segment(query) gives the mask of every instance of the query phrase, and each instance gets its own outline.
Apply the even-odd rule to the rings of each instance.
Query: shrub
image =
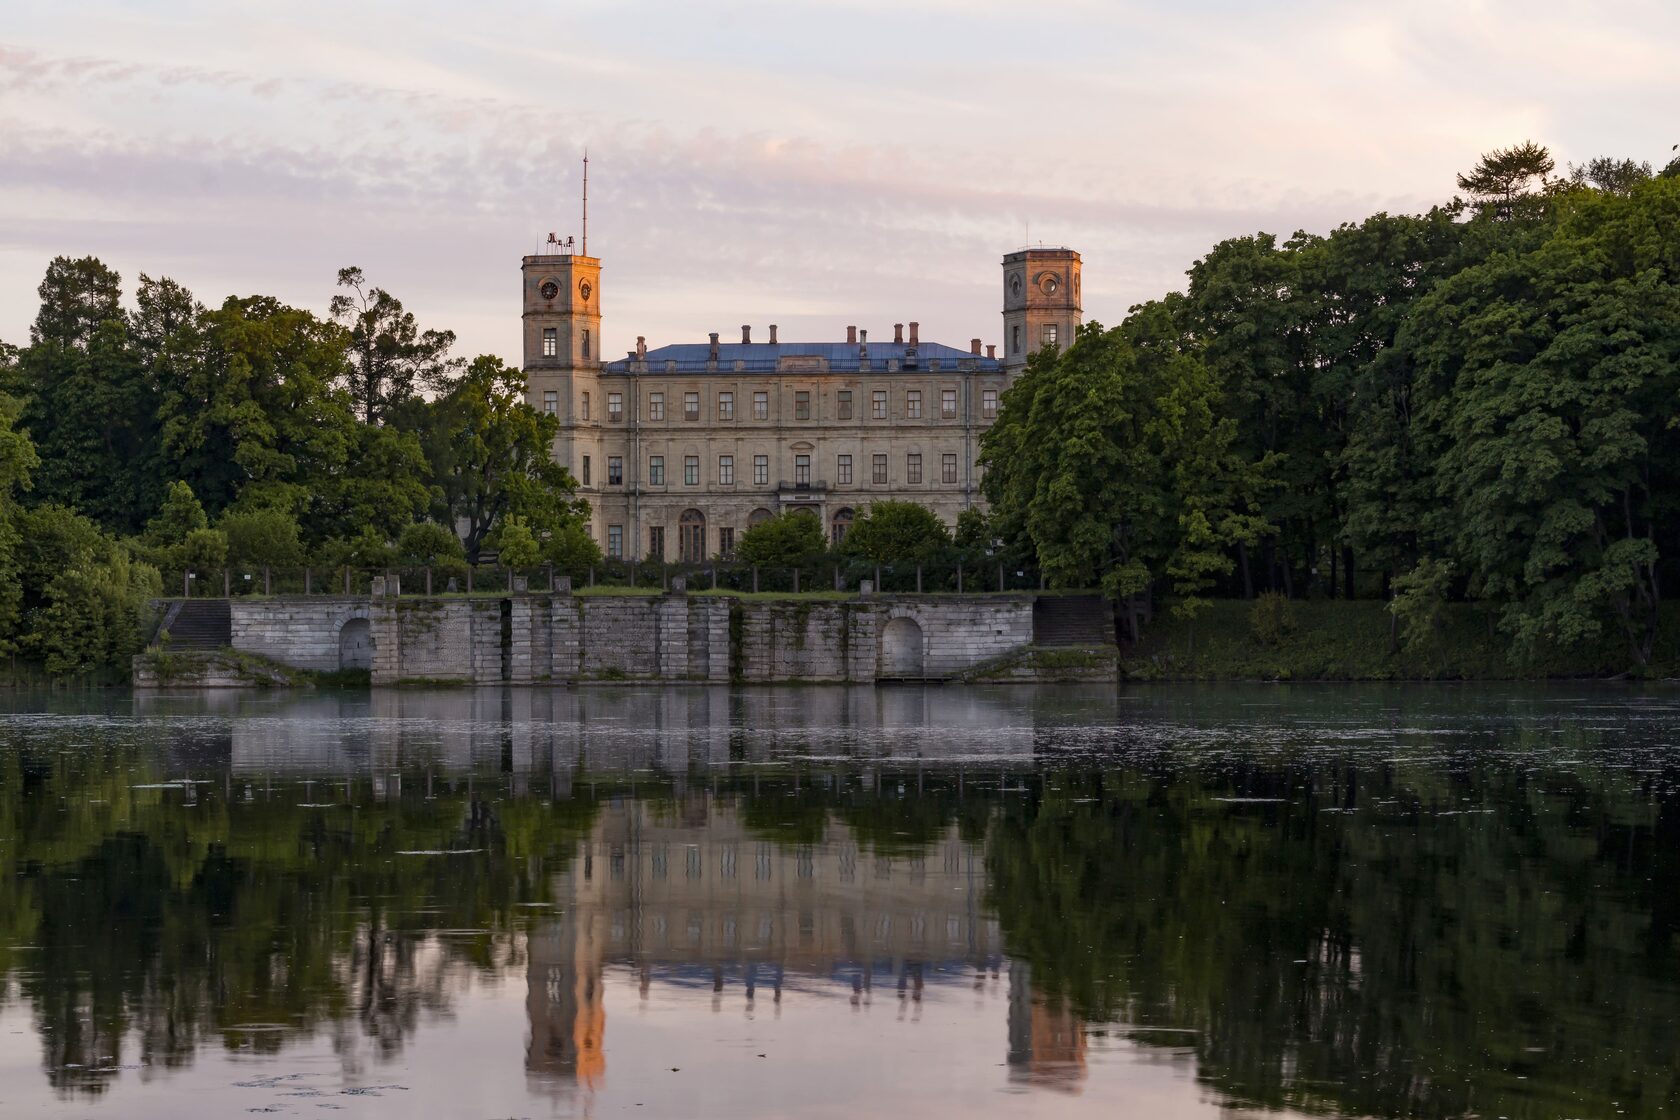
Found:
[[[1261,644],[1271,646],[1280,645],[1296,631],[1298,624],[1293,603],[1285,594],[1273,591],[1260,594],[1249,613],[1249,622],[1254,638]]]
[[[737,543],[736,556],[743,563],[767,566],[795,566],[824,551],[825,541],[821,521],[809,512],[797,511],[781,514],[749,527]]]
[[[189,532],[176,553],[179,562],[186,570],[199,571],[218,570],[226,566],[228,555],[228,542],[224,533],[216,529],[199,529]]]
[[[224,534],[227,544],[227,560],[230,566],[251,569],[266,566],[287,568],[298,567],[303,564],[304,554],[298,523],[289,513],[272,508],[226,512],[218,521],[217,528]]]
[[[411,524],[403,529],[396,542],[396,558],[399,563],[408,566],[421,567],[454,561],[464,562],[465,552],[462,543],[453,531],[445,526],[428,521]]]
[[[881,501],[873,504],[856,519],[841,546],[843,552],[878,564],[931,562],[951,544],[951,534],[941,519],[925,506],[909,501]]]
[[[590,536],[585,526],[581,522],[571,521],[552,533],[542,546],[542,561],[552,565],[558,573],[570,576],[574,581],[585,579],[590,568],[603,562],[601,548]]]
[[[518,516],[508,515],[502,518],[489,542],[496,551],[500,564],[511,569],[529,569],[539,561],[541,552],[539,544],[527,524]]]

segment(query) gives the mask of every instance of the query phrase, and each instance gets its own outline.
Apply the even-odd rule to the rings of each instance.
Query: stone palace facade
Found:
[[[820,518],[831,540],[841,539],[855,516],[876,500],[908,500],[927,505],[952,525],[961,511],[981,504],[976,463],[979,436],[994,420],[1000,395],[1034,349],[1069,343],[1081,320],[1080,256],[1067,248],[1029,248],[1003,257],[1004,354],[975,338],[966,349],[920,340],[918,324],[894,325],[892,340],[870,340],[867,331],[847,326],[844,341],[783,342],[773,324],[759,341],[743,325],[740,340],[679,343],[648,349],[643,338],[627,356],[607,362],[601,355],[601,259],[562,251],[523,257],[523,350],[529,402],[560,419],[552,454],[573,473],[592,509],[591,533],[609,557],[697,562],[730,552],[746,527],[785,510],[807,511]]]

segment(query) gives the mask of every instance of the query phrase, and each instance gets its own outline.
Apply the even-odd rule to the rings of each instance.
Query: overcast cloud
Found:
[[[1534,138],[1565,162],[1606,154],[1663,162],[1680,136],[1679,5],[1651,2],[1157,3],[1080,0],[790,0],[648,3],[584,0],[458,3],[248,5],[219,0],[118,3],[10,0],[0,21],[0,340],[25,342],[42,270],[54,254],[96,254],[121,271],[130,290],[139,273],[174,276],[207,301],[260,291],[324,312],[337,268],[356,263],[433,326],[456,329],[464,352],[518,357],[518,261],[549,233],[577,234],[580,155],[591,152],[591,251],[602,258],[605,352],[777,322],[785,339],[837,339],[851,322],[877,331],[916,318],[929,339],[999,338],[999,256],[1029,239],[1081,250],[1087,316],[1113,323],[1132,304],[1181,286],[1185,268],[1220,238],[1254,232],[1324,231],[1377,210],[1417,210],[1450,197],[1454,175],[1488,148]]]

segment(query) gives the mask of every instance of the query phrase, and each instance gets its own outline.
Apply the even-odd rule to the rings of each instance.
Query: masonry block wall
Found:
[[[519,683],[637,680],[730,682],[871,682],[883,676],[943,678],[1032,643],[1032,597],[891,596],[848,600],[741,600],[704,596],[581,596],[537,594],[508,597],[371,599],[354,597],[305,597],[235,600],[232,605],[233,646],[301,669],[340,669],[341,649],[363,649],[368,635],[373,644],[372,679],[377,684],[432,681]]]

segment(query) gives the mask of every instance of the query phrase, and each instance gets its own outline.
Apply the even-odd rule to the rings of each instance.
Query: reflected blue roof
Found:
[[[743,373],[774,373],[781,357],[818,357],[826,359],[831,372],[860,372],[859,351],[867,348],[870,373],[886,373],[889,361],[897,361],[900,373],[914,359],[914,372],[926,372],[933,361],[940,363],[940,372],[1001,372],[1002,366],[998,359],[974,356],[970,351],[926,341],[913,348],[908,343],[872,342],[865,344],[833,343],[718,343],[717,371],[732,372],[737,361],[743,363]],[[712,348],[709,342],[672,344],[648,350],[645,359],[649,374],[665,373],[667,364],[674,362],[678,373],[706,373]],[[636,359],[629,357],[607,363],[608,372],[631,373]]]

